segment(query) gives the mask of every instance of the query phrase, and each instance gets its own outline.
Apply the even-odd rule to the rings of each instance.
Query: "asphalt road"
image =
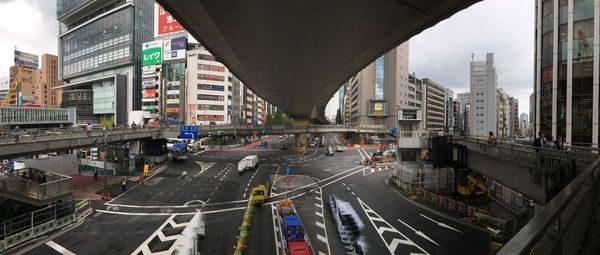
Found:
[[[392,170],[373,170],[357,165],[364,155],[373,151],[351,148],[332,156],[325,156],[324,148],[309,148],[306,152],[300,153],[278,150],[282,144],[292,145],[293,137],[280,139],[276,136],[269,139],[267,147],[226,149],[217,148],[194,155],[184,162],[171,162],[166,169],[107,204],[76,226],[55,237],[31,244],[26,254],[114,254],[145,254],[169,250],[196,210],[203,210],[206,224],[206,236],[197,242],[201,254],[232,254],[250,188],[268,182],[275,183],[273,192],[276,196],[269,199],[270,203],[285,196],[292,198],[300,216],[315,254],[346,254],[339,239],[329,205],[329,197],[332,193],[339,199],[350,203],[364,224],[361,233],[361,244],[367,254],[487,254],[489,238],[480,230],[441,217],[417,205],[400,195],[385,184],[385,180]],[[278,248],[277,230],[273,220],[273,208],[271,204],[265,204],[258,208],[255,213],[246,254],[283,254]],[[256,170],[238,175],[236,161],[252,153],[260,157],[260,167]],[[288,188],[280,182],[285,168],[292,168],[292,182]],[[328,135],[328,144],[339,144],[332,135]]]

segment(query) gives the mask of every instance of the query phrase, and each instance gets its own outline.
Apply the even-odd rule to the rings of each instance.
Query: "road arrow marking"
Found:
[[[179,177],[176,179],[179,179],[187,174],[187,171],[183,171]]]
[[[435,223],[439,226],[445,228],[458,232],[462,234],[463,232],[444,223],[436,221],[429,217],[425,215],[421,214],[418,214],[421,216]]]
[[[411,226],[399,219],[398,220],[398,221],[416,233],[414,234],[416,234],[429,241],[439,246],[439,244],[438,243],[434,241],[422,232],[415,229],[411,227]]]

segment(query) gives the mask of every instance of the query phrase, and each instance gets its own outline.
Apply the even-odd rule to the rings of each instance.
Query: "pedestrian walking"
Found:
[[[122,192],[126,192],[127,186],[127,179],[124,177],[121,182],[121,188]]]
[[[87,122],[89,123],[86,126],[86,133],[89,138],[91,136],[92,128],[93,128],[91,122]]]
[[[556,149],[556,145],[553,140],[553,137],[550,135],[549,135],[546,137],[546,141],[544,145],[544,148],[549,149]]]
[[[564,150],[564,141],[562,136],[558,136],[558,137],[555,143],[556,145],[556,149],[559,150]]]
[[[99,169],[95,168],[93,174],[93,180],[96,181],[97,181],[98,177],[98,170]]]
[[[497,139],[493,132],[490,131],[489,133],[488,140],[488,144],[494,144],[494,146],[497,142]]]
[[[546,146],[544,146],[546,141],[545,138],[545,133],[541,131],[539,132],[538,133],[538,138],[535,139],[533,143],[533,146],[537,148],[543,148]],[[536,150],[537,151],[539,149],[536,149]]]

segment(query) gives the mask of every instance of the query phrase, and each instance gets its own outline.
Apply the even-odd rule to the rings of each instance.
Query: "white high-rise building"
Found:
[[[216,60],[214,56],[202,46],[187,52],[187,112],[186,124],[207,125],[214,124],[218,125],[230,123],[231,119],[228,115],[228,111],[229,105],[232,105],[230,97],[233,95],[233,86],[229,79],[232,76],[224,65]]]
[[[494,53],[487,53],[485,61],[472,61],[470,64],[470,110],[469,127],[470,135],[477,136],[487,136],[489,132],[497,133],[497,118],[496,114],[497,88],[497,73],[494,64]]]

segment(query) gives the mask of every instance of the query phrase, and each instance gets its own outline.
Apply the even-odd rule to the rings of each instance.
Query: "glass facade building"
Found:
[[[384,60],[384,56],[380,56],[375,62],[375,94],[374,99],[377,100],[384,100],[384,64],[385,64]]]
[[[0,106],[0,125],[30,125],[41,124],[39,125],[48,124],[71,124],[75,122],[75,109],[42,108],[11,107]]]
[[[600,13],[594,11],[594,0],[536,0],[536,53],[535,103],[535,132],[543,131],[548,135],[564,137],[566,141],[575,144],[597,144],[599,139],[598,124],[599,113],[598,106],[600,99],[598,93],[599,63],[593,61],[598,57],[598,52],[594,50],[594,40],[598,38],[600,32],[600,28],[594,26],[598,21]]]
[[[141,63],[142,43],[153,39],[154,1],[148,0],[121,0],[103,1],[81,0],[57,0],[57,18],[59,22],[60,33],[59,38],[59,78],[65,81],[63,91],[86,89],[93,92],[91,107],[95,116],[89,121],[96,123],[109,125],[113,123],[122,124],[127,119],[117,115],[118,100],[125,102],[126,111],[137,110],[141,109]],[[123,75],[127,77],[124,82],[116,83],[115,75]],[[82,108],[81,102],[72,103]],[[67,99],[66,105],[70,104]]]

